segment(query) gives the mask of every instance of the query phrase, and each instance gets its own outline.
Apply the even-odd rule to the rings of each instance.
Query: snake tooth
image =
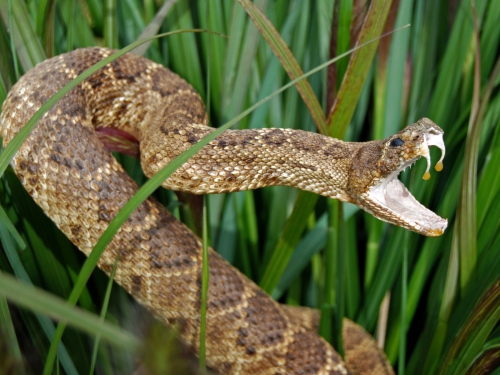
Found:
[[[137,190],[137,186],[102,143],[95,129],[113,129],[140,141],[141,163],[146,175],[152,176],[175,157],[211,132],[202,100],[192,86],[170,71],[146,59],[128,54],[108,65],[74,88],[44,115],[12,160],[13,169],[28,192],[69,239],[83,252],[88,255],[110,222]],[[397,179],[398,173],[424,155],[430,164],[428,147],[434,145],[444,149],[442,130],[428,119],[423,119],[386,140],[361,143],[350,143],[300,130],[278,129],[229,130],[211,142],[166,180],[162,186],[198,194],[228,192],[274,185],[287,185],[356,204],[381,219],[426,235],[440,235],[446,227],[446,221],[418,203]],[[207,317],[207,360],[210,367],[223,374],[348,374],[347,366],[333,348],[315,333],[314,312],[307,310],[298,311],[280,305],[260,290],[257,286],[210,249],[209,254],[210,277]],[[118,254],[120,258],[114,279],[162,323],[179,325],[183,342],[195,353],[199,350],[199,319],[202,252],[200,240],[153,198],[142,203],[115,235],[98,262],[100,269],[109,274]],[[13,87],[4,103],[0,121],[1,133],[5,147],[47,99],[83,71],[114,52],[103,48],[89,48],[78,50],[47,60],[25,74]],[[348,350],[346,358],[353,373],[392,374],[386,360],[366,332],[346,322],[344,336]]]

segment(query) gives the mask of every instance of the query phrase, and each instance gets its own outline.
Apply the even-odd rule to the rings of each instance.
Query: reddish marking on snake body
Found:
[[[135,137],[128,133],[122,130],[114,128],[107,128],[101,127],[95,129],[97,135],[100,140],[105,146],[109,151],[122,153],[133,157],[137,159],[139,158],[139,141]]]

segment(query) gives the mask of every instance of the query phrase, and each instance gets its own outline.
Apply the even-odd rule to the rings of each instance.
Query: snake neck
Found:
[[[253,189],[265,186],[282,185],[295,187],[325,196],[348,201],[352,201],[348,192],[352,155],[358,151],[360,144],[350,143],[304,131],[288,129],[259,129],[257,130],[231,130],[224,133],[209,144],[187,162],[162,184],[165,188],[198,194],[219,193]],[[214,129],[200,125],[185,127],[170,124],[162,126],[162,133],[168,141],[164,141],[157,138],[145,139],[141,147],[143,154],[141,159],[146,175],[153,175],[169,162],[171,158],[188,149],[194,143]],[[160,146],[164,151],[166,142],[171,152],[160,151]]]

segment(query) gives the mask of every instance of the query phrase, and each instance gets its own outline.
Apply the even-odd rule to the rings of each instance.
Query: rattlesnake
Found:
[[[72,242],[88,255],[112,219],[137,190],[137,186],[99,140],[94,129],[109,127],[124,131],[141,141],[141,163],[146,175],[151,176],[176,156],[213,130],[208,126],[203,102],[191,86],[172,72],[146,59],[128,54],[105,67],[75,88],[46,113],[16,154],[11,164],[27,191]],[[428,146],[435,145],[441,148],[444,156],[443,131],[429,119],[423,119],[386,140],[361,143],[349,143],[316,134],[291,129],[266,129],[225,132],[205,147],[164,182],[163,187],[200,194],[237,191],[272,185],[288,185],[356,204],[381,219],[426,235],[440,235],[448,223],[418,203],[397,179],[398,173],[424,155],[430,163]],[[223,374],[347,374],[347,370],[339,355],[314,332],[311,311],[297,314],[278,304],[211,249],[209,254],[210,276],[207,318],[207,362],[211,368]],[[199,348],[199,317],[201,274],[201,242],[196,236],[153,199],[148,199],[135,211],[117,233],[97,265],[109,274],[118,252],[121,256],[114,279],[165,324],[178,323],[182,339],[196,354]],[[11,90],[4,104],[0,125],[4,146],[8,144],[40,106],[67,83],[93,64],[113,53],[102,47],[78,50],[47,60],[28,72]],[[392,370],[367,333],[348,321],[344,330],[347,352],[346,357],[354,373],[371,373],[390,374]]]

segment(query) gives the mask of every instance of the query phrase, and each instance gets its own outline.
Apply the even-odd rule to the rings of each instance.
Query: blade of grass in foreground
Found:
[[[1,243],[7,258],[17,279],[23,280],[24,284],[29,286],[32,282],[20,258],[10,234],[5,226],[0,221],[0,235]],[[35,316],[38,324],[41,328],[48,341],[50,341],[54,335],[55,329],[53,322],[46,316],[41,314],[35,313]],[[67,373],[72,375],[77,373],[75,366],[70,357],[67,349],[65,345],[61,345],[58,349],[58,355],[64,369]],[[50,304],[45,305],[50,307]]]
[[[138,347],[140,343],[134,336],[120,328],[105,322],[101,322],[99,318],[92,314],[86,311],[67,304],[66,301],[51,294],[43,290],[26,284],[16,279],[15,277],[5,273],[0,273],[0,295],[6,298],[16,304],[37,313],[45,315],[57,320],[64,321],[77,328],[92,335],[100,333],[102,338],[116,346],[126,348],[133,349]]]

